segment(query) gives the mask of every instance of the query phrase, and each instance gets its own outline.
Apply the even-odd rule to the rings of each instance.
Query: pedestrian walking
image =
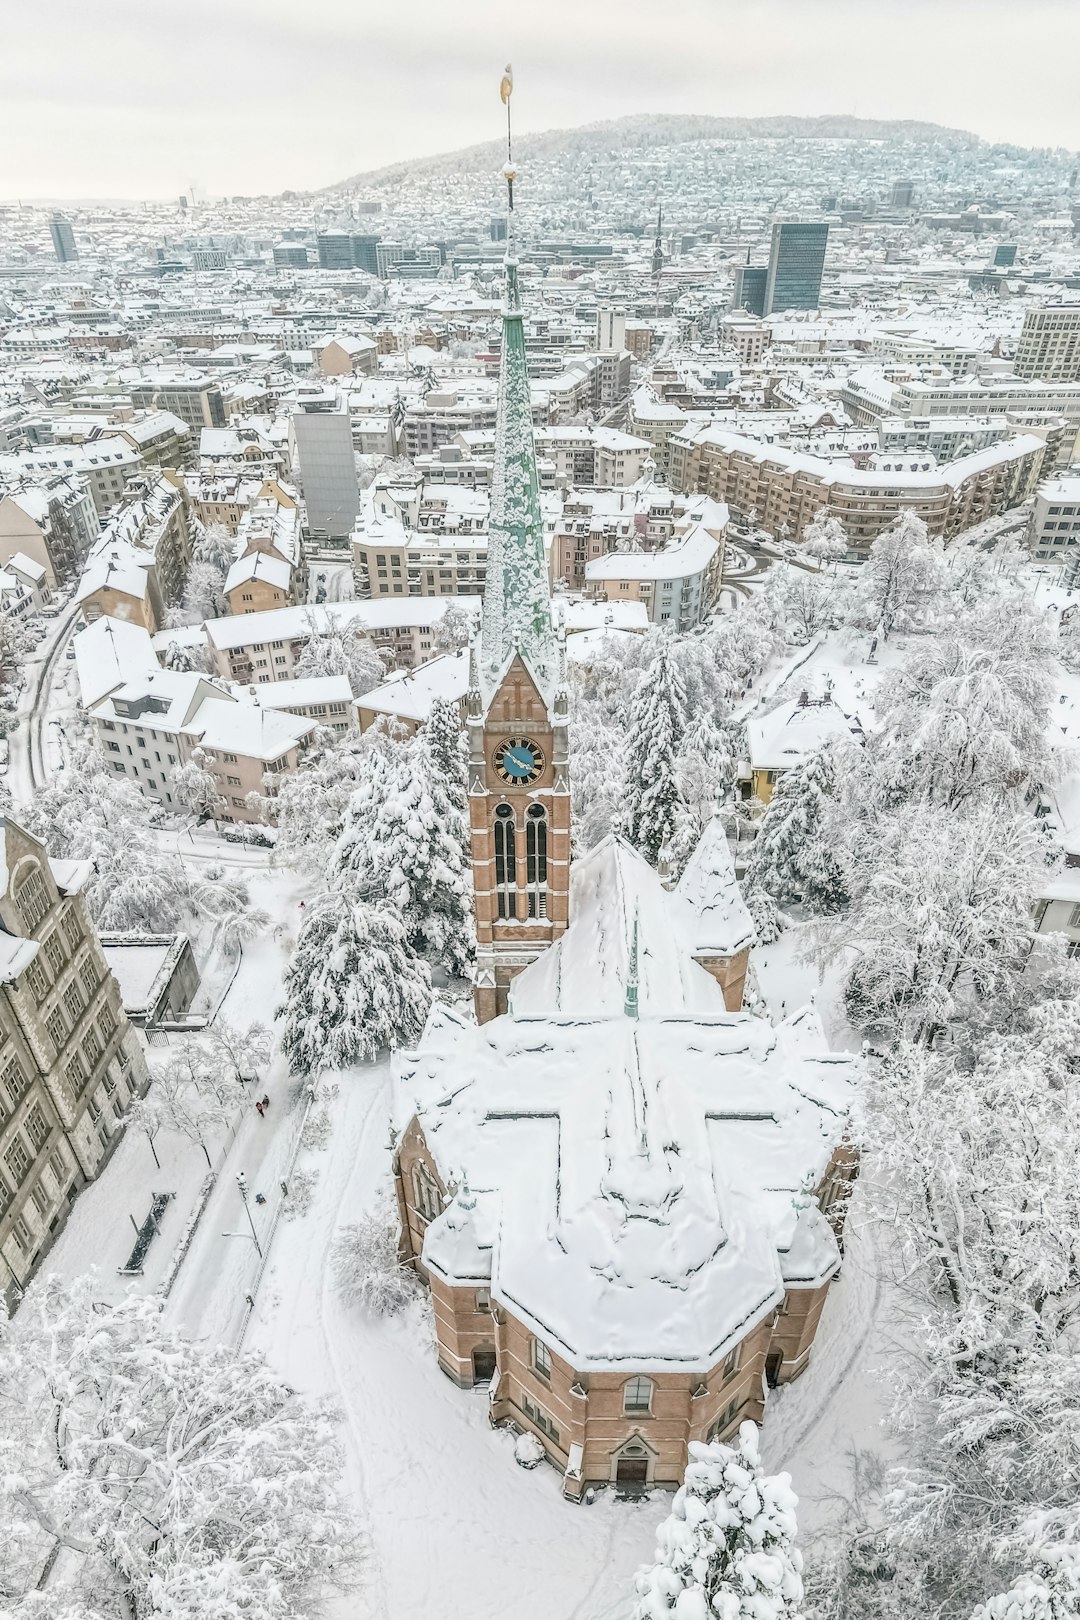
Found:
[[[263,1109],[267,1109],[270,1104],[270,1100],[268,1094],[265,1094],[262,1099],[262,1103],[261,1105]]]
[[[256,1101],[255,1108],[260,1117],[264,1117],[264,1105],[262,1101]]]

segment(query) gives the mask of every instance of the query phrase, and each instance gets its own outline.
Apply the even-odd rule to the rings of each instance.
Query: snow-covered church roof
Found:
[[[820,1180],[845,1129],[854,1090],[856,1059],[829,1053],[817,1015],[807,1010],[778,1028],[744,1013],[728,1014],[718,986],[695,961],[685,913],[699,916],[692,896],[667,894],[652,869],[618,839],[607,839],[575,867],[571,925],[562,939],[515,980],[510,1014],[481,1026],[437,1004],[416,1052],[397,1056],[394,1123],[403,1131],[415,1115],[444,1182],[461,1189],[426,1232],[424,1263],[451,1283],[489,1282],[494,1297],[581,1371],[707,1370],[778,1304],[786,1288],[816,1288],[836,1270],[839,1255],[829,1225],[806,1192]],[[638,992],[636,1016],[624,1010],[636,918]],[[687,888],[714,893],[700,872]]]

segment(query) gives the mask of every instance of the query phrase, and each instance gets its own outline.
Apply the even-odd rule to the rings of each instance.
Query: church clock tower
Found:
[[[565,930],[569,919],[570,818],[564,640],[553,624],[541,512],[513,224],[513,166],[509,150],[509,98],[512,86],[508,73],[501,90],[508,109],[508,160],[504,169],[509,203],[499,393],[490,505],[487,571],[481,628],[472,646],[467,707],[471,844],[477,940],[475,1007],[480,1023],[505,1012],[511,979]]]

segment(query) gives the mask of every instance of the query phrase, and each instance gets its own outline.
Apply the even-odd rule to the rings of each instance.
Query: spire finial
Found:
[[[638,1014],[638,918],[635,911],[632,929],[630,950],[624,1006],[624,1016],[637,1019]]]
[[[516,174],[516,168],[513,161],[512,148],[511,99],[513,89],[513,77],[512,66],[508,63],[504,70],[500,85],[500,97],[506,109],[507,129],[507,158],[503,170],[503,175],[507,182],[508,198],[508,241],[511,240],[511,230],[514,205],[513,196],[513,185]]]

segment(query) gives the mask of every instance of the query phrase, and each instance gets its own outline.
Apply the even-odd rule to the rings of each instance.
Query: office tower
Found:
[[[318,259],[320,267],[326,269],[349,269],[353,268],[352,255],[352,244],[350,234],[343,232],[327,232],[317,234]]]
[[[1017,250],[1017,244],[1000,244],[995,248],[992,260],[992,267],[1009,268],[1015,265]]]
[[[49,220],[49,227],[55,256],[58,262],[64,263],[77,259],[78,255],[73,230],[70,222],[61,216],[57,215]]]
[[[215,248],[194,249],[192,264],[194,272],[224,270],[226,266],[226,255],[224,250]]]
[[[503,217],[493,217],[490,221],[489,232],[490,230],[490,240],[494,242],[499,242],[507,240],[507,220]]]
[[[351,533],[359,508],[359,493],[350,416],[334,390],[327,390],[304,402],[301,409],[290,418],[290,443],[294,467],[298,470],[307,512],[308,531],[314,536],[343,540]]]
[[[625,350],[625,315],[609,308],[598,310],[596,325],[596,347],[599,352],[610,353]]]
[[[352,260],[353,267],[358,268],[373,276],[380,274],[377,255],[381,236],[373,234],[353,234],[351,238]]]
[[[913,202],[915,186],[911,180],[899,180],[893,183],[890,204],[893,209],[910,209]]]
[[[786,310],[813,309],[819,308],[822,274],[829,228],[826,222],[782,222],[773,225],[763,315]]]
[[[445,261],[441,246],[409,247],[394,243],[380,243],[377,248],[377,263],[378,273],[381,277],[422,278],[437,276]]]
[[[1017,346],[1015,372],[1021,378],[1046,382],[1070,383],[1080,381],[1080,303],[1044,306],[1027,312]]]
[[[309,261],[307,248],[303,243],[289,242],[280,242],[273,247],[273,261],[275,269],[290,268],[307,268]]]
[[[768,273],[767,267],[744,264],[736,266],[731,309],[746,310],[760,317],[764,315]]]

